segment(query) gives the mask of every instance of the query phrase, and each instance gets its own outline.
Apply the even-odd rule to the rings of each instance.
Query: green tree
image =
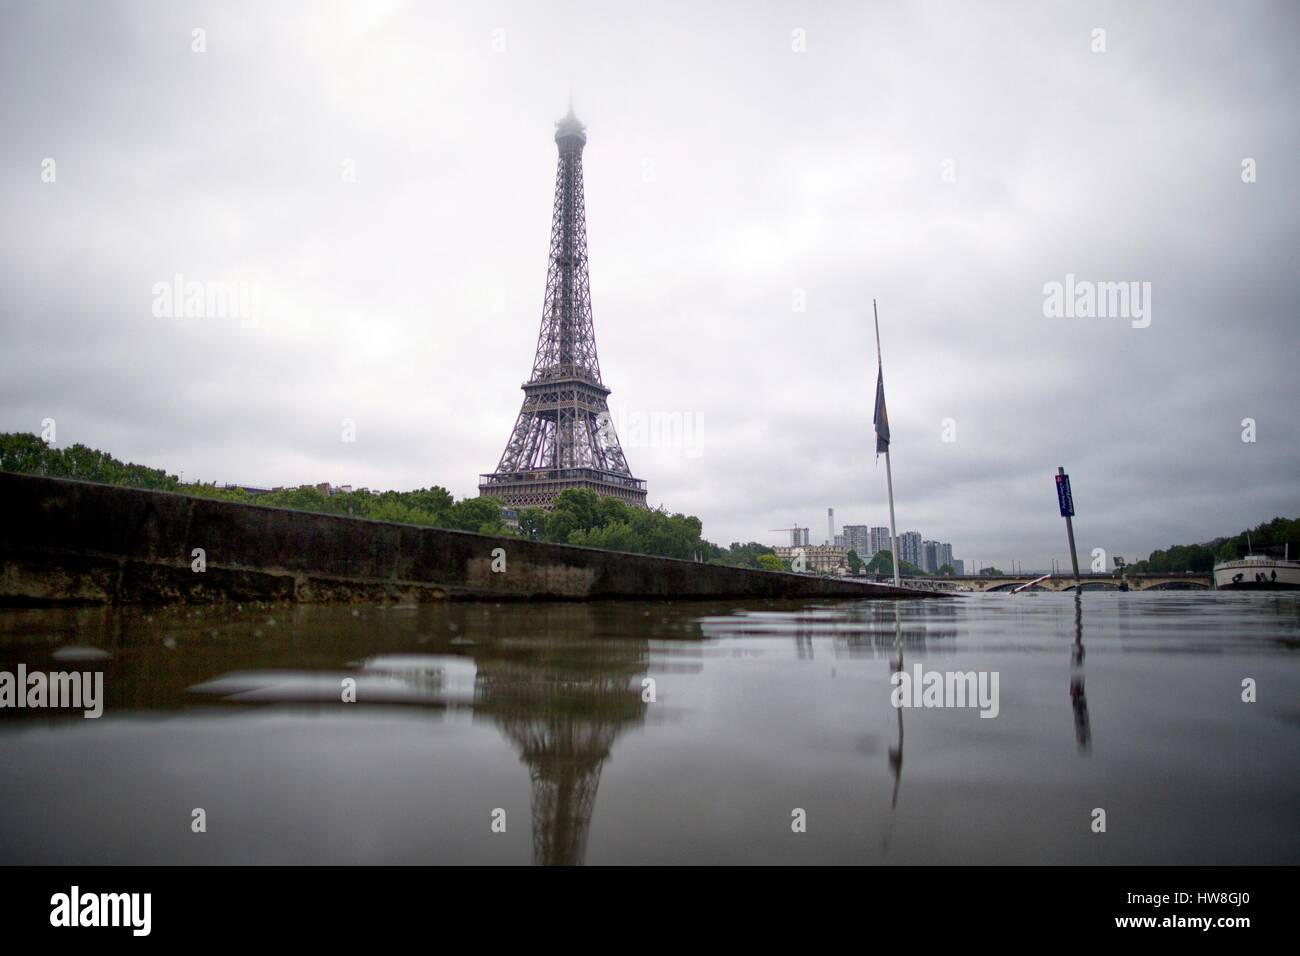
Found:
[[[257,503],[277,507],[323,513],[330,513],[328,497],[322,490],[313,486],[307,485],[294,488],[279,489],[259,496]]]
[[[164,490],[176,490],[180,484],[177,478],[158,469],[120,461],[106,453],[78,443],[63,449],[47,446],[38,436],[28,433],[0,433],[0,469],[101,483]]]
[[[598,526],[606,526],[618,523],[631,525],[631,512],[627,504],[616,498],[610,497],[602,497],[597,500],[596,519]]]
[[[37,435],[28,433],[2,433],[0,437],[0,470],[31,474],[45,474],[46,457],[52,450]]]
[[[0,469],[180,492],[208,498],[323,513],[498,534],[506,533],[499,500],[475,497],[457,502],[445,488],[434,486],[409,492],[356,490],[327,492],[324,486],[306,485],[253,495],[237,488],[220,488],[213,484],[182,484],[177,477],[160,470],[118,461],[106,453],[79,444],[63,450],[46,446],[40,438],[28,433],[0,433]],[[553,513],[534,508],[521,510],[519,535],[536,540],[583,543],[587,545],[690,560],[697,559],[759,568],[759,558],[773,550],[756,542],[724,549],[702,538],[702,524],[697,516],[631,506],[615,498],[601,498],[589,489],[569,489],[557,496]]]
[[[428,525],[432,524],[430,517],[425,513],[414,508],[398,499],[382,499],[365,514],[367,519],[422,525]]]
[[[866,566],[867,573],[891,577],[893,573],[892,553],[887,550],[880,550]],[[914,577],[923,575],[922,570],[914,565],[904,561],[900,563],[899,572],[901,577]]]
[[[1205,572],[1211,569],[1216,560],[1230,560],[1248,553],[1285,553],[1288,547],[1293,555],[1300,554],[1300,519],[1290,519],[1278,516],[1251,529],[1243,531],[1236,535],[1202,544],[1178,545],[1153,551],[1146,559],[1134,562],[1127,570],[1131,573],[1148,573]]]
[[[728,549],[718,549],[716,561],[723,564],[740,567],[761,568],[760,559],[762,555],[776,556],[772,547],[756,542],[751,542],[744,544],[733,541]]]
[[[519,532],[521,536],[533,540],[544,540],[546,533],[548,515],[542,508],[524,508],[518,512]]]
[[[439,486],[432,486],[428,488],[402,493],[401,497],[404,503],[410,507],[429,516],[431,525],[446,527],[450,522],[454,499],[450,492]]]
[[[546,540],[567,544],[571,533],[578,530],[587,531],[599,525],[600,509],[598,496],[590,489],[568,489],[557,495],[546,523]]]
[[[846,559],[850,572],[855,574],[864,566],[856,550],[850,549],[847,554]]]
[[[723,563],[723,556],[727,553],[726,550],[711,542],[701,538],[699,545],[699,550],[703,561],[707,563]]]
[[[492,534],[503,533],[505,529],[501,517],[501,503],[496,499],[485,497],[463,499],[452,507],[449,518],[449,528]]]
[[[192,496],[208,498],[236,503],[255,503],[254,497],[250,495],[242,488],[230,488],[218,487],[214,483],[206,484],[196,484],[184,485],[185,493]]]
[[[637,536],[631,525],[624,522],[617,522],[588,530],[577,529],[571,533],[568,543],[578,545],[618,551],[635,552],[639,550]]]
[[[784,562],[773,553],[768,553],[758,554],[756,560],[760,569],[768,571],[783,571],[788,570]]]
[[[892,552],[883,549],[878,551],[866,565],[866,570],[868,574],[878,574],[892,577],[893,569]]]

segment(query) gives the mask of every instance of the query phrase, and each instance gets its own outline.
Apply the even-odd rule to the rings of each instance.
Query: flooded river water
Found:
[[[0,672],[103,672],[102,717],[87,720],[79,709],[0,708],[0,863],[103,863],[1300,863],[1300,597],[1293,594],[1087,592],[889,602],[491,604],[135,610],[0,611]],[[928,703],[919,686],[930,673],[960,676]],[[911,707],[894,706],[905,688],[897,672],[917,682]],[[951,694],[971,674],[964,705]]]

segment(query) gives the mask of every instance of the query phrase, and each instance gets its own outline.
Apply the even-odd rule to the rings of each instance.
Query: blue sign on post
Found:
[[[1069,475],[1059,473],[1056,477],[1056,486],[1061,517],[1071,517],[1075,515],[1069,480]]]

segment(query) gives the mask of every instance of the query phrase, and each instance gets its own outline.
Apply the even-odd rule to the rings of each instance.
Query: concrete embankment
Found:
[[[291,602],[555,599],[831,598],[932,597],[929,593],[881,585],[743,569],[416,526],[233,503],[175,494],[0,472],[0,604],[142,604],[277,601]]]

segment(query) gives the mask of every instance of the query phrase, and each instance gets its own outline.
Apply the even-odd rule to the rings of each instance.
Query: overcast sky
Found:
[[[629,462],[654,504],[699,516],[711,541],[788,541],[771,529],[804,523],[823,541],[828,506],[839,523],[888,524],[884,462],[875,460],[871,420],[876,367],[870,300],[879,299],[899,529],[946,541],[968,562],[1044,564],[1067,553],[1052,477],[1059,464],[1072,473],[1080,550],[1134,557],[1300,512],[1297,340],[1300,275],[1300,7],[1293,3],[405,3],[20,3],[0,2],[0,431],[37,431],[52,417],[60,446],[79,442],[193,478],[267,486],[325,481],[400,490],[439,484],[464,497],[495,467],[520,406],[540,323],[555,167],[554,125],[570,98],[588,130],[585,164],[593,305],[601,365]],[[1150,283],[1150,326],[1122,317],[1046,317],[1044,284],[1086,281]],[[184,280],[257,286],[259,319],[156,317],[154,285]],[[694,426],[651,443],[628,430],[656,411]],[[1255,419],[1256,441],[1242,442],[1243,418]],[[342,441],[342,419],[356,422],[356,442]]]

